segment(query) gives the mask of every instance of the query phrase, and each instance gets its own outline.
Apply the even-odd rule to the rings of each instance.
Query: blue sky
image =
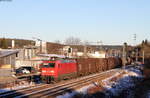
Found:
[[[35,37],[41,38],[43,40],[52,42],[56,40],[60,40],[63,41],[67,38],[71,36],[77,37],[83,40],[94,41],[101,41],[105,44],[122,44],[126,41],[129,45],[134,43],[133,38],[133,34],[137,33],[137,39],[136,43],[140,43],[144,39],[150,40],[150,0],[12,0],[11,2],[7,1],[0,1],[0,37],[18,38],[31,39]]]

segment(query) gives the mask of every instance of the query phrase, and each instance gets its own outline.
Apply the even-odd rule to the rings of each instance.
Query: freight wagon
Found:
[[[80,58],[76,59],[61,59],[49,60],[43,61],[43,62],[41,66],[41,75],[42,81],[47,81],[45,82],[50,83],[52,81],[58,81],[64,79],[68,79],[80,76],[88,75],[93,73],[105,71],[116,67],[116,66],[121,65],[121,59],[117,58]]]

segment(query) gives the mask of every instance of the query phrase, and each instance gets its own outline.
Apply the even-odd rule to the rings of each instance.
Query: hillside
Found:
[[[2,47],[5,42],[5,47],[10,48],[11,48],[12,40],[16,41],[15,42],[15,48],[23,48],[25,46],[31,45],[35,45],[35,41],[31,40],[19,39],[13,39],[7,38],[3,39],[5,38],[0,38],[0,48],[4,48]],[[68,46],[66,45],[60,44],[51,42],[47,42],[46,46],[47,48],[47,53],[52,54],[61,54],[62,50],[64,46]],[[101,46],[99,45],[100,46],[94,45],[87,45],[86,48],[87,46],[87,51],[91,51],[102,50],[112,50],[110,49],[121,50],[122,48],[122,46],[120,45],[105,45]],[[80,52],[84,52],[84,47],[86,46],[80,45],[68,45],[72,48],[75,49]],[[3,41],[3,45],[2,43]]]
[[[15,42],[15,48],[23,48],[24,46],[31,45],[35,45],[35,41],[31,40],[20,39],[16,39],[4,38],[0,38],[0,48],[4,47],[3,46],[3,45],[5,43],[5,44],[7,48],[11,48],[12,46],[12,40],[16,41]],[[3,42],[4,42],[3,44],[2,41]]]

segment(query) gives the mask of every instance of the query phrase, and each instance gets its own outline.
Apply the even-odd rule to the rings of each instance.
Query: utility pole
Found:
[[[103,50],[103,42],[101,41],[97,41],[97,46],[101,45],[100,46],[100,50]]]
[[[138,48],[136,48],[135,51],[136,52],[135,55],[136,63],[138,60]],[[135,48],[136,47],[136,43],[137,35],[135,33],[133,37],[134,43]]]
[[[123,65],[125,68],[126,62],[126,57],[127,55],[126,50],[127,46],[126,48],[127,44],[128,43],[124,43],[123,46],[123,54],[122,55]]]
[[[85,42],[84,47],[84,56],[86,59],[87,55],[87,46]]]
[[[144,61],[145,57],[144,59],[145,53],[143,49],[143,55],[142,60],[143,58],[143,65],[145,62]]]
[[[138,48],[136,48],[136,63],[138,60]]]
[[[137,36],[135,33],[133,36],[134,44],[134,46],[136,46],[136,42]]]

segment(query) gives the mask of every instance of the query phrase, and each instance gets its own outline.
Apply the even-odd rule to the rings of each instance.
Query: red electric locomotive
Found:
[[[41,67],[41,73],[42,81],[47,81],[45,82],[50,83],[52,81],[56,81],[64,79],[69,79],[67,78],[75,77],[77,74],[77,64],[75,60],[67,59],[58,59],[54,60],[49,60],[43,61],[43,63]]]

